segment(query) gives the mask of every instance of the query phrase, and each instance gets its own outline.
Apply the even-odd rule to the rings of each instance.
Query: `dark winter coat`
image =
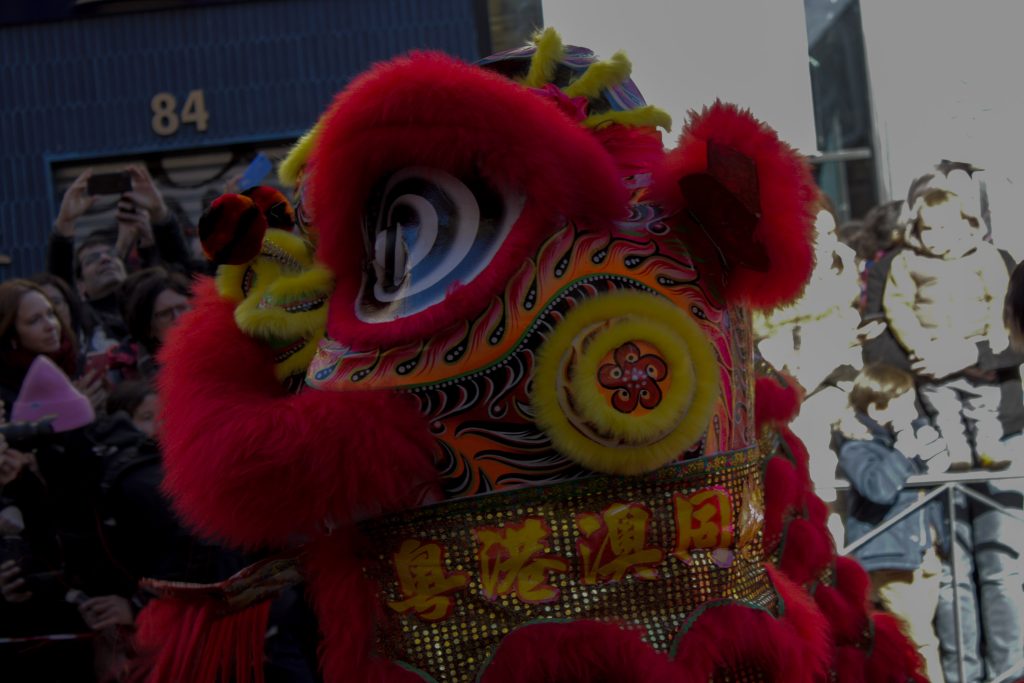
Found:
[[[840,445],[839,468],[852,485],[846,523],[847,544],[853,543],[919,500],[921,489],[904,487],[909,476],[925,472],[920,459],[907,457],[895,448],[892,433],[866,417],[861,417],[874,437],[870,440],[848,440]],[[889,569],[912,571],[920,566],[924,552],[936,544],[936,532],[940,533],[940,544],[945,545],[945,527],[939,501],[933,501],[896,524],[854,552],[853,556],[869,571]]]

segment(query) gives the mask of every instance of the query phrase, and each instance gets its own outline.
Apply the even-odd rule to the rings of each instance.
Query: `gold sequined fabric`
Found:
[[[366,574],[380,585],[384,619],[376,635],[378,655],[405,664],[440,681],[473,681],[509,631],[528,622],[585,619],[609,620],[645,628],[647,641],[657,650],[668,653],[687,616],[706,602],[730,599],[775,612],[777,597],[763,568],[761,528],[763,523],[762,460],[756,448],[684,461],[638,477],[603,476],[452,501],[363,523],[363,530],[374,550],[364,563]]]

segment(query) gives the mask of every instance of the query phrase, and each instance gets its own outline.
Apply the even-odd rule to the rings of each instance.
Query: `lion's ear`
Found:
[[[791,301],[800,295],[813,268],[813,210],[818,192],[803,158],[777,137],[775,131],[737,107],[719,102],[699,114],[693,114],[682,133],[678,147],[669,154],[657,180],[664,198],[700,226],[715,244],[727,271],[727,298],[758,308],[771,308]]]

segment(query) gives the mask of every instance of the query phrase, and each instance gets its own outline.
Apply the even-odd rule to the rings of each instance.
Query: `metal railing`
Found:
[[[945,511],[949,524],[951,545],[955,543],[956,496],[958,492],[1001,513],[1024,523],[1024,512],[1003,505],[990,497],[964,486],[973,483],[988,483],[1001,480],[1024,480],[1024,470],[991,471],[986,470],[952,474],[925,474],[908,477],[904,488],[935,488],[917,501],[863,536],[838,551],[840,555],[848,555],[872,540],[929,503],[945,495],[946,499]],[[951,563],[954,607],[953,611],[960,682],[966,681],[960,596],[959,577],[963,569],[959,565],[957,552],[951,551]],[[1008,670],[991,679],[985,683],[1005,683],[1015,676],[1021,675],[1022,662],[1017,662]],[[837,480],[815,486],[820,490],[848,490],[854,487],[846,480]],[[1024,545],[1024,538],[1016,540]]]

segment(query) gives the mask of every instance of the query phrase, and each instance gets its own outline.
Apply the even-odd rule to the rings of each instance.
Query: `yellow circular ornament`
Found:
[[[718,366],[713,348],[697,323],[681,309],[658,295],[633,290],[604,294],[573,308],[539,349],[531,396],[537,421],[559,451],[590,470],[625,475],[649,472],[677,458],[704,435],[718,396]]]

